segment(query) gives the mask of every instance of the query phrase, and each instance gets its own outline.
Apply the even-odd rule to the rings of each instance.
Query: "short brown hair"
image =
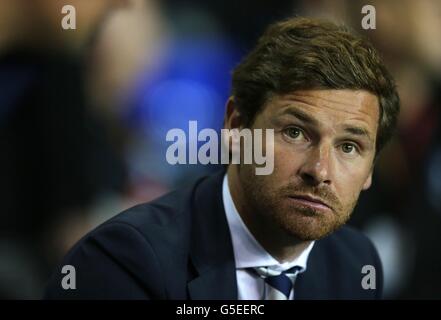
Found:
[[[394,81],[384,65],[379,55],[371,43],[365,39],[349,31],[348,27],[324,20],[296,17],[271,25],[259,40],[256,46],[233,71],[232,84],[232,93],[237,107],[243,118],[246,125],[252,125],[256,115],[273,94],[283,94],[298,90],[329,89],[342,89],[365,90],[374,94],[378,97],[380,106],[380,115],[376,148],[377,154],[391,137],[395,128],[400,106],[399,99]]]

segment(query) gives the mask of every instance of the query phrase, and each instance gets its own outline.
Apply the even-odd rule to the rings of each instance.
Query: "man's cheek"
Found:
[[[287,180],[294,176],[298,170],[299,166],[299,160],[297,157],[293,157],[292,154],[286,154],[284,153],[279,155],[275,155],[274,170],[272,176],[274,176],[280,181]]]

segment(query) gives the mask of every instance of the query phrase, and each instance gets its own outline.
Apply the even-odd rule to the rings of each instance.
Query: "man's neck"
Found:
[[[294,260],[299,257],[304,250],[313,242],[311,241],[302,241],[291,235],[290,235],[273,221],[264,217],[264,215],[258,213],[252,204],[247,203],[237,170],[236,165],[229,165],[227,172],[228,184],[233,202],[237,210],[243,221],[254,237],[265,250],[278,261],[281,263]]]

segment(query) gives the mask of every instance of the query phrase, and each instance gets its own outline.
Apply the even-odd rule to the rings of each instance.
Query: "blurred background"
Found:
[[[363,194],[350,223],[364,231],[375,243],[383,262],[385,274],[385,297],[392,299],[441,299],[441,0],[376,0],[367,2],[356,0],[316,0],[312,1],[214,0],[0,0],[0,299],[38,299],[50,274],[67,250],[88,231],[128,207],[148,201],[184,184],[190,179],[212,172],[217,167],[198,165],[169,165],[165,158],[167,148],[166,133],[171,127],[188,131],[188,120],[198,120],[198,128],[221,128],[225,103],[229,95],[231,70],[251,48],[269,23],[294,15],[324,17],[345,23],[370,39],[379,50],[397,81],[402,104],[398,133],[379,159],[372,188]],[[63,30],[61,9],[66,3],[76,8],[76,30]],[[376,10],[376,30],[362,30],[362,6],[372,4]]]

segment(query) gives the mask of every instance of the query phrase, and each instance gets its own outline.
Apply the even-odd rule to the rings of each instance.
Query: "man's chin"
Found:
[[[312,241],[321,239],[331,234],[341,227],[344,223],[339,223],[335,221],[330,221],[321,215],[317,214],[307,213],[299,213],[288,216],[290,217],[282,216],[276,219],[277,223],[290,235],[296,238],[301,241]]]

